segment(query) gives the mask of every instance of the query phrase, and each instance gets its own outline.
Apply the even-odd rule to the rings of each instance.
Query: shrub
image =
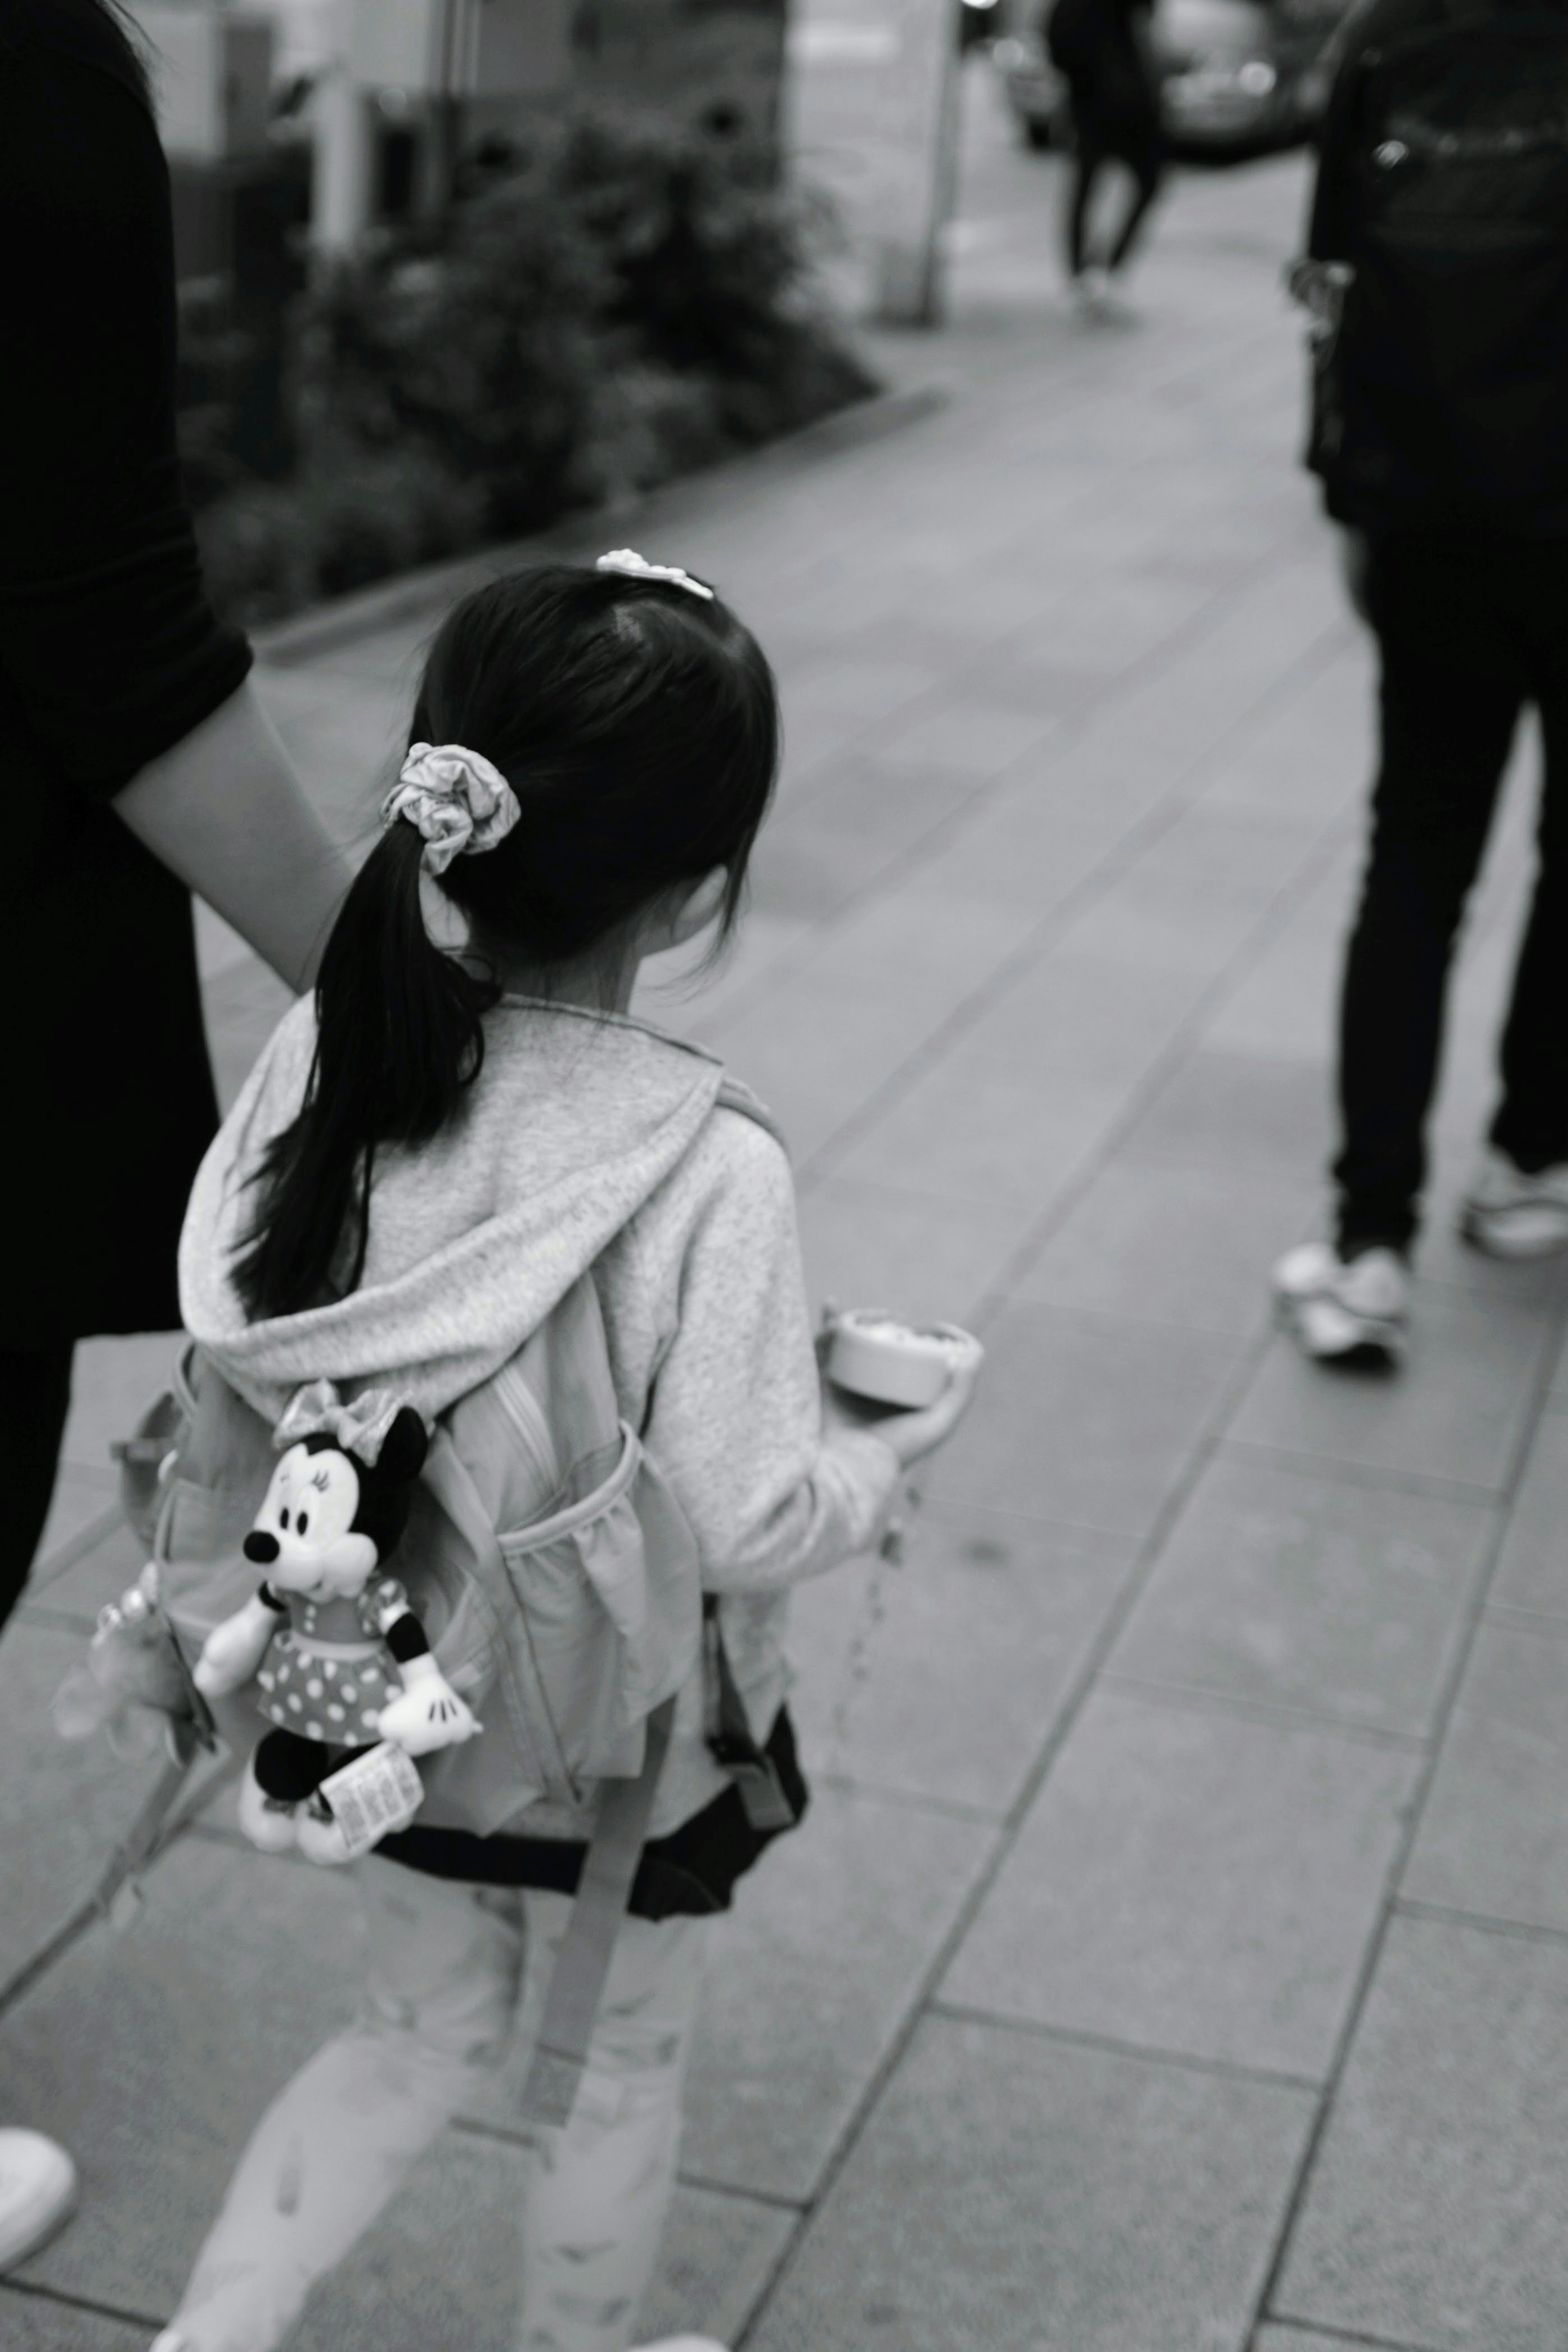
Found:
[[[440,223],[380,236],[316,287],[301,320],[298,375],[302,469],[291,484],[233,488],[206,509],[199,522],[214,592],[230,610],[254,619],[659,481],[804,424],[875,388],[809,293],[818,221],[726,143],[661,121],[583,111],[538,127],[527,152],[515,152]]]

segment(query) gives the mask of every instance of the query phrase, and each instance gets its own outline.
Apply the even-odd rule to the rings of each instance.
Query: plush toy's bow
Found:
[[[292,1397],[275,1428],[274,1442],[280,1452],[309,1436],[325,1433],[364,1464],[374,1466],[402,1402],[389,1390],[368,1390],[350,1401],[342,1400],[332,1381],[323,1378],[300,1387]]]

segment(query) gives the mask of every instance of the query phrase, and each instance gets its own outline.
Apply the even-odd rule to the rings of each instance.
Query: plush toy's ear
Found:
[[[422,1469],[428,1449],[428,1438],[423,1421],[415,1409],[406,1406],[400,1408],[383,1441],[376,1466],[378,1475],[391,1481],[411,1482]]]

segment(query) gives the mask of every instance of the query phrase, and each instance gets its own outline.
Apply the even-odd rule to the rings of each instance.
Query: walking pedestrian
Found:
[[[1393,1361],[1406,1335],[1409,1263],[1427,1171],[1425,1128],[1438,1071],[1448,969],[1520,717],[1534,702],[1544,739],[1535,887],[1500,1041],[1501,1096],[1460,1214],[1467,1240],[1499,1257],[1529,1258],[1568,1247],[1568,7],[1500,0],[1375,0],[1354,24],[1332,96],[1300,289],[1313,309],[1318,377],[1310,462],[1323,479],[1328,512],[1347,533],[1355,592],[1379,644],[1381,745],[1363,892],[1344,963],[1339,1037],[1340,1140],[1333,1239],[1294,1251],[1277,1268],[1277,1293],[1302,1345],[1315,1359]]]
[[[256,1397],[345,1368],[441,1415],[512,1358],[546,1307],[591,1268],[619,1408],[684,1515],[756,1748],[797,1785],[781,1642],[788,1588],[875,1542],[905,1467],[942,1440],[967,1404],[974,1368],[958,1367],[935,1404],[866,1424],[823,1400],[804,1294],[789,1163],[758,1111],[721,1099],[717,1065],[628,1013],[642,959],[736,921],[751,847],[772,792],[779,737],[775,684],[757,644],[706,584],[622,551],[592,568],[550,564],[498,580],[459,604],[434,641],[415,705],[409,761],[328,946],[315,998],[286,1017],[202,1170],[181,1246],[185,1321],[219,1372]],[[525,1942],[559,1943],[569,1911],[561,1822],[531,1804],[498,1832],[415,1828],[353,1866],[371,1933],[361,2017],[286,2086],[256,2130],[159,2352],[269,2352],[450,2117],[482,2096],[511,2027]],[[631,1895],[570,2123],[542,2129],[527,2164],[519,2346],[564,2352],[625,2352],[674,2186],[682,2080],[697,1993],[704,1922],[752,1857],[728,1851],[734,1797],[708,1750],[713,1682],[699,1656],[678,1698],[652,1832],[681,1862],[656,1904]],[[504,1695],[494,1691],[477,1746],[506,1737]],[[515,1404],[517,1450],[538,1443]],[[716,2352],[685,2337],[662,2352]]]
[[[1070,284],[1082,305],[1090,311],[1103,309],[1112,279],[1124,269],[1161,184],[1166,157],[1158,85],[1150,37],[1152,0],[1056,0],[1046,28],[1050,56],[1069,84],[1074,161],[1066,195],[1065,240]],[[1115,164],[1130,174],[1133,184],[1121,226],[1105,245],[1091,244],[1093,198],[1103,172]]]
[[[0,1314],[0,1479],[8,1503],[0,1540],[0,1626],[20,1596],[50,1504],[78,1338],[168,1327],[177,1320],[174,1249],[189,1183],[217,1120],[197,986],[190,889],[199,889],[292,984],[300,985],[348,877],[246,686],[249,647],[206,604],[174,448],[174,275],[169,184],[138,56],[106,0],[0,0],[0,214],[7,362],[0,377],[0,762],[7,822],[0,877],[0,1003],[5,1006],[14,1231]],[[35,2133],[0,2129],[0,2271],[20,2260],[68,2212],[75,2184],[68,2158]]]

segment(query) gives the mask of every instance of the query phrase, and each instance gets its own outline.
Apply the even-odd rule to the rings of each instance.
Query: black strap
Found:
[[[774,1760],[754,1739],[723,1640],[717,1598],[710,1593],[704,1598],[705,1670],[710,1712],[706,1741],[716,1762],[726,1771],[740,1796],[750,1829],[767,1833],[793,1827],[799,1815],[785,1790]]]

